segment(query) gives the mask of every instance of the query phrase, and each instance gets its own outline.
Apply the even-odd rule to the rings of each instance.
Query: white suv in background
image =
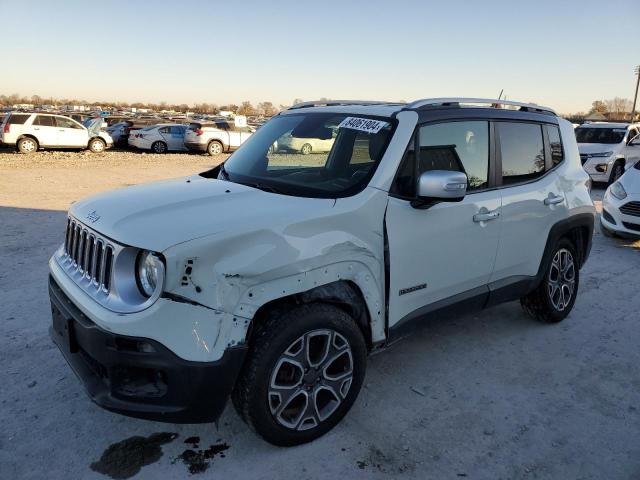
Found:
[[[614,183],[624,172],[624,171],[640,159],[640,144],[631,145],[631,141],[640,133],[640,124],[599,122],[581,124],[575,131],[580,157],[584,168],[594,182]]]
[[[429,320],[519,299],[526,313],[545,323],[561,322],[571,311],[578,294],[580,271],[590,252],[595,212],[588,190],[589,178],[581,166],[572,125],[545,107],[508,101],[477,99],[426,99],[409,103],[334,101],[301,103],[273,117],[222,165],[201,174],[103,193],[74,203],[68,214],[66,239],[50,260],[51,336],[98,405],[127,415],[172,422],[209,422],[218,419],[230,395],[240,416],[264,439],[279,446],[309,442],[332,429],[351,408],[363,384],[368,354],[384,349]],[[308,155],[275,151],[273,145],[288,137],[316,142],[332,139],[330,152]]]
[[[40,148],[87,148],[95,153],[101,152],[113,145],[113,141],[109,134],[101,130],[104,123],[103,118],[97,118],[88,122],[86,127],[74,120],[66,116],[41,113],[10,113],[4,120],[0,129],[0,143],[7,145],[15,145],[21,153],[31,153],[36,151]]]
[[[232,122],[225,120],[216,120],[209,122],[195,122],[191,123],[185,133],[184,140],[184,144],[189,150],[196,151],[206,152],[210,155],[217,155],[222,153],[237,150],[252,134],[252,129],[249,127],[238,127]]]

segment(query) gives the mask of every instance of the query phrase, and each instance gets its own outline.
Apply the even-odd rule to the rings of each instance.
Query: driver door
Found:
[[[407,153],[398,173],[388,201],[386,220],[389,249],[389,328],[393,330],[440,307],[466,300],[484,302],[488,291],[487,283],[493,270],[501,231],[501,196],[499,190],[493,188],[489,165],[493,152],[493,137],[488,121],[461,121],[424,125],[419,130],[417,165],[414,147]],[[442,202],[423,209],[413,207],[410,200],[415,197],[416,177],[425,170],[463,170],[469,179],[466,197],[460,202]],[[453,162],[441,152],[454,148],[460,162]]]

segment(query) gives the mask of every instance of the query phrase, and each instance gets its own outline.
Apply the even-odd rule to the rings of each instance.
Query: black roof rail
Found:
[[[483,108],[501,108],[501,106],[512,106],[519,107],[518,110],[530,112],[557,115],[553,109],[544,106],[528,103],[506,100],[478,98],[453,97],[449,98],[430,98],[417,100],[408,104],[404,109],[413,110],[429,108],[446,107],[460,107],[464,105],[475,106],[483,106]]]

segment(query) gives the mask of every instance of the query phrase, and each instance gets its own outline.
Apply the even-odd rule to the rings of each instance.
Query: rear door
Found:
[[[41,146],[55,146],[59,145],[58,140],[58,129],[54,117],[50,115],[36,115],[32,123],[32,130],[38,141]]]
[[[487,283],[493,270],[500,235],[501,221],[501,194],[493,186],[493,173],[489,163],[493,153],[492,129],[490,123],[484,120],[430,123],[419,128],[419,152],[417,166],[415,160],[415,147],[406,154],[390,193],[386,216],[386,223],[389,247],[390,278],[389,285],[389,326],[393,328],[422,315],[432,308],[464,299],[485,300],[488,290]],[[447,170],[464,171],[468,179],[467,195],[461,202],[442,202],[425,209],[415,208],[410,203],[415,194],[416,177],[425,170]]]
[[[186,148],[184,144],[186,126],[180,125],[174,125],[169,127],[169,149],[176,151],[185,150]]]
[[[537,274],[550,230],[555,223],[567,217],[568,209],[560,178],[555,169],[563,160],[563,153],[558,126],[529,122],[501,122],[496,122],[497,144],[497,159],[498,181],[501,185],[502,201],[502,234],[491,281],[516,280],[520,277],[531,277]]]
[[[89,139],[88,133],[86,128],[69,118],[61,116],[54,116],[58,129],[58,145],[64,147],[86,147]]]

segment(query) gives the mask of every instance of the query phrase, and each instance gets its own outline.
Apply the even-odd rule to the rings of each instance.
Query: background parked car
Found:
[[[131,130],[129,135],[128,144],[133,147],[145,150],[151,150],[156,153],[164,153],[168,151],[183,151],[187,150],[184,143],[186,125],[176,124],[161,124],[151,126],[138,130]]]
[[[624,172],[626,167],[640,160],[640,145],[630,145],[631,141],[640,132],[640,124],[594,122],[583,124],[575,130],[576,138],[583,167],[594,182],[614,183]]]
[[[94,152],[101,152],[113,145],[113,140],[107,133],[101,130],[103,120],[99,118],[92,120],[86,127],[67,116],[38,113],[10,113],[3,122],[0,137],[0,142],[9,145],[15,145],[21,153],[31,153],[36,151],[40,148],[87,148]]]
[[[636,164],[631,167],[615,182],[607,189],[603,198],[603,209],[601,217],[601,229],[604,234],[608,236],[619,235],[640,237],[640,160]],[[636,137],[632,143],[636,143],[640,146],[640,137]]]
[[[335,132],[331,139],[305,138],[300,138],[289,135],[281,137],[277,143],[276,151],[298,152],[306,155],[312,153],[325,153],[330,151],[335,141]]]
[[[239,127],[232,123],[225,120],[216,120],[212,122],[194,122],[190,124],[185,134],[184,143],[189,150],[200,151],[206,151],[211,155],[215,155],[234,150],[240,147],[252,134],[252,129],[249,127]]]

